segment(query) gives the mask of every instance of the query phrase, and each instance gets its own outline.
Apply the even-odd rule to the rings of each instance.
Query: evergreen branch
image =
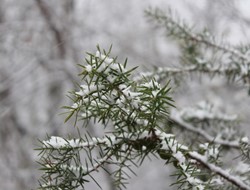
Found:
[[[151,10],[153,9],[149,9],[145,11],[147,16],[159,23],[160,25],[165,27],[167,31],[167,34],[175,38],[180,44],[183,51],[182,61],[190,64],[198,66],[192,71],[199,71],[207,73],[215,74],[219,74],[226,75],[230,79],[234,80],[241,79],[245,85],[246,83],[248,88],[250,85],[250,59],[248,54],[244,47],[238,48],[234,48],[229,45],[225,45],[225,43],[219,42],[216,41],[214,36],[211,35],[206,29],[202,32],[198,33],[193,32],[193,29],[186,24],[182,21],[175,19],[170,10],[168,14],[163,13],[160,9]],[[205,60],[206,57],[209,57],[208,60]],[[218,55],[220,51],[221,55]]]
[[[195,110],[185,109],[180,112],[169,112],[169,107],[174,107],[169,92],[170,92],[169,83],[162,87],[158,80],[167,76],[193,72],[195,71],[225,73],[221,68],[210,67],[206,64],[197,64],[182,69],[172,68],[160,68],[154,73],[147,73],[141,78],[131,78],[134,68],[126,70],[126,61],[122,64],[118,63],[116,58],[110,58],[111,48],[107,52],[97,47],[97,52],[93,54],[89,53],[85,65],[81,65],[82,71],[80,75],[85,84],[79,85],[80,90],[71,92],[72,106],[66,106],[69,115],[67,120],[72,116],[76,116],[76,121],[83,120],[87,128],[89,122],[97,123],[104,128],[104,134],[102,138],[92,137],[88,135],[82,138],[71,140],[53,136],[48,140],[42,142],[40,164],[44,173],[40,182],[41,189],[75,189],[79,187],[84,188],[88,176],[101,188],[91,173],[101,169],[105,170],[104,166],[109,165],[114,166],[114,171],[109,173],[113,175],[115,185],[121,189],[126,187],[127,180],[131,176],[123,169],[125,168],[134,173],[130,165],[139,166],[149,154],[158,155],[161,159],[166,160],[166,164],[171,163],[176,169],[177,180],[174,184],[185,189],[191,188],[202,189],[210,188],[219,183],[218,176],[239,188],[248,190],[247,185],[238,177],[233,177],[230,173],[218,166],[220,162],[220,151],[218,145],[241,149],[244,155],[247,156],[248,143],[246,137],[234,140],[226,140],[220,136],[213,137],[206,131],[191,124],[197,122],[211,121],[228,123],[236,121],[236,117],[214,112],[208,107],[201,106]],[[171,121],[184,129],[190,131],[203,137],[206,143],[202,144],[195,143],[198,152],[191,150],[191,146],[187,147],[177,141],[174,134],[166,133],[162,126]],[[106,128],[111,124],[113,128],[107,135]],[[98,149],[98,155],[92,153]]]
[[[158,151],[159,154],[161,158],[166,159],[167,159],[167,163],[172,162],[169,160],[173,159],[174,166],[181,171],[178,175],[179,179],[182,175],[184,178],[178,180],[172,185],[177,184],[182,184],[179,186],[183,186],[186,183],[192,186],[192,188],[200,189],[204,189],[204,187],[205,183],[198,178],[193,175],[195,170],[197,170],[197,168],[193,167],[186,158],[186,152],[188,152],[189,151],[187,147],[178,143],[173,134],[168,134],[163,132],[159,130],[156,130],[155,133],[161,141],[161,147]]]
[[[206,186],[205,182],[198,179],[190,176],[190,170],[188,173],[188,169],[194,170],[190,168],[189,169],[186,160],[187,162],[187,157],[189,157],[195,160],[210,170],[210,171],[215,173],[233,184],[237,187],[244,190],[249,190],[250,188],[249,186],[242,181],[239,177],[233,176],[227,171],[226,171],[219,167],[213,164],[208,162],[208,157],[200,154],[195,151],[189,151],[188,148],[180,144],[174,139],[172,135],[164,133],[164,132],[157,130],[156,133],[157,137],[162,140],[161,144],[162,144],[161,148],[162,150],[171,151],[171,156],[175,158],[178,162],[178,166],[182,171],[182,176],[183,174],[186,178],[186,179],[192,186],[197,188],[198,189],[202,189]],[[181,184],[184,181],[180,181]]]
[[[189,152],[188,155],[193,159],[200,163],[207,168],[233,184],[240,189],[245,190],[250,190],[250,189],[249,185],[245,184],[238,176],[234,176],[227,171],[226,171],[219,167],[213,164],[208,163],[206,157],[196,152]]]
[[[236,66],[224,66],[219,64],[215,66],[211,63],[205,62],[201,60],[196,60],[197,64],[187,67],[178,68],[174,67],[158,67],[154,70],[156,71],[147,72],[143,72],[133,78],[133,80],[138,82],[145,79],[146,78],[155,78],[158,82],[163,81],[168,78],[172,78],[175,80],[180,77],[184,74],[199,73],[203,73],[208,74],[211,76],[219,75],[221,76],[225,76],[230,80],[231,78],[235,80],[239,79],[243,81],[243,83],[248,83],[246,84],[250,85],[250,80],[248,80],[248,68],[243,66],[240,67]]]
[[[175,20],[174,21],[172,12],[169,9],[168,14],[167,14],[161,11],[160,9],[156,8],[155,10],[149,9],[145,11],[146,15],[151,18],[155,19],[160,25],[164,25],[168,31],[168,34],[174,36],[178,39],[184,39],[187,41],[192,41],[199,44],[204,44],[211,47],[221,51],[226,52],[249,63],[249,57],[243,54],[237,50],[232,48],[231,49],[229,45],[223,45],[223,43],[216,43],[215,41],[215,37],[214,37],[205,30],[205,32],[201,33],[197,33],[195,34],[190,27],[182,21]]]
[[[141,75],[135,75],[137,76],[133,77],[133,80],[137,82],[144,80],[146,78],[154,78],[158,81],[162,81],[162,80],[167,78],[171,76],[175,76],[179,74],[189,73],[192,72],[196,71],[196,66],[191,66],[189,67],[184,68],[180,68],[162,67],[157,67],[155,71],[149,72],[143,72],[139,74]]]
[[[101,165],[104,165],[108,160],[109,159],[114,155],[110,153],[106,153],[108,154],[103,157],[104,158],[98,159],[96,160],[96,164],[95,162],[91,167],[79,166],[75,167],[77,166],[67,165],[61,165],[60,167],[64,170],[69,170],[74,173],[77,172],[83,172],[83,175],[91,175],[89,174],[95,171],[99,171],[97,170],[103,166]]]
[[[240,144],[240,140],[230,141],[225,140],[214,137],[207,133],[208,132],[202,129],[193,127],[192,125],[186,122],[182,119],[180,114],[177,112],[173,112],[175,113],[172,113],[170,118],[171,120],[172,121],[179,126],[187,130],[195,133],[201,136],[209,142],[219,144],[228,147],[239,149],[241,148]]]

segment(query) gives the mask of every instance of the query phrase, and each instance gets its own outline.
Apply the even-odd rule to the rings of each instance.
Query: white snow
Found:
[[[85,96],[95,91],[99,90],[99,91],[105,88],[105,86],[103,85],[98,85],[98,86],[94,84],[89,84],[91,85],[80,85],[81,89],[77,92],[75,92],[75,94],[81,96]]]
[[[76,148],[74,147],[79,147],[90,146],[96,143],[98,141],[94,142],[96,141],[90,142],[80,142],[82,141],[78,139],[66,140],[64,138],[55,136],[51,136],[50,140],[44,141],[43,140],[44,146],[49,147],[58,148],[71,147]]]
[[[249,141],[248,137],[243,137],[241,140],[241,142],[248,144]]]
[[[48,147],[59,148],[70,147],[74,148],[79,147],[85,147],[94,146],[101,143],[106,145],[107,146],[111,146],[119,141],[117,137],[113,135],[106,135],[105,137],[101,138],[97,137],[93,137],[92,140],[93,141],[84,141],[80,139],[75,139],[67,140],[61,137],[55,136],[51,136],[49,140],[45,141],[43,141],[44,146]],[[120,137],[124,137],[124,134],[120,136]],[[142,134],[143,138],[146,134]]]
[[[86,71],[89,73],[92,71],[92,66],[88,64],[88,65],[85,66]]]
[[[127,88],[128,87],[124,84],[121,84],[117,87],[121,90],[123,90]]]
[[[178,160],[180,164],[184,164],[186,160],[186,159],[183,154],[179,151],[173,154],[173,156]]]
[[[155,89],[155,86],[158,90],[160,88],[160,84],[156,81],[151,80],[151,81],[144,83],[140,86],[153,89]]]
[[[159,90],[156,90],[152,91],[152,93],[153,97],[157,97],[157,95],[159,92]]]
[[[230,146],[235,147],[240,147],[239,140],[230,141],[219,138],[219,134],[216,138],[212,136],[208,133],[202,129],[201,128],[197,128],[193,126],[189,123],[183,120],[181,113],[175,110],[173,110],[170,115],[170,118],[188,130],[200,135],[205,138],[208,142],[213,142],[218,144]]]
[[[114,61],[114,59],[107,57],[105,59],[105,63],[110,64]]]
[[[183,108],[180,112],[182,118],[186,120],[193,119],[197,119],[201,120],[208,119],[216,119],[228,121],[233,121],[237,119],[237,115],[230,115],[222,113],[207,102],[202,101],[195,107],[191,107]]]
[[[205,156],[201,155],[198,153],[194,151],[190,152],[189,153],[189,154],[192,158],[197,160],[199,162],[203,164],[212,171],[216,173],[222,177],[227,179],[229,181],[233,182],[233,183],[238,185],[239,187],[243,189],[250,190],[250,187],[241,180],[238,176],[234,176],[230,174],[230,172],[219,167],[213,164],[207,162],[207,160]]]
[[[49,141],[43,141],[44,144],[48,146],[51,146],[56,148],[61,147],[63,147],[69,143],[64,139],[60,137],[52,136],[51,136]]]
[[[197,58],[199,57],[195,58],[195,60],[198,62],[196,63],[203,65],[207,63],[207,62],[208,61],[203,58]]]
[[[107,79],[110,83],[114,83],[114,82],[116,79],[117,78],[112,75],[109,75],[108,74]]]
[[[241,63],[243,64],[240,64],[241,76],[244,76],[248,74],[249,70],[249,65],[245,63],[246,64]]]
[[[222,180],[219,178],[212,178],[211,183],[212,184],[223,185],[224,184]]]
[[[85,95],[83,90],[79,90],[81,91],[75,92],[76,95],[83,96]]]
[[[205,144],[201,144],[200,143],[199,148],[206,150],[208,149],[209,143],[203,143]]]
[[[76,109],[80,106],[76,103],[74,103],[71,107],[71,108]]]
[[[219,154],[219,150],[218,147],[210,146],[209,147],[209,143],[203,143],[205,144],[200,144],[199,147],[200,148],[206,151],[205,154],[207,157],[207,158],[211,157],[213,158],[217,158],[218,154]]]
[[[140,98],[138,97],[134,98],[134,100],[132,102],[133,107],[137,109],[138,109],[141,102]]]
[[[119,72],[126,72],[127,71],[122,64],[116,63],[112,63],[114,64],[110,64],[110,68]]]
[[[130,99],[137,98],[137,97],[142,95],[142,93],[140,92],[134,92],[130,90],[131,86],[128,87],[122,90],[123,94],[128,98]],[[125,85],[123,86],[120,88],[125,87]]]
[[[101,54],[101,52],[100,51],[96,51],[96,52],[95,56],[99,58],[100,58]]]
[[[210,157],[217,158],[218,157],[219,151],[218,147],[210,147],[207,152],[207,156]]]

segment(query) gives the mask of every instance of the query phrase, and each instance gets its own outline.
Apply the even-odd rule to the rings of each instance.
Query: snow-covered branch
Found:
[[[224,42],[219,41],[205,29],[201,32],[194,32],[192,28],[182,21],[174,17],[170,10],[167,15],[160,10],[156,8],[155,10],[151,9],[145,11],[147,16],[155,21],[160,25],[166,28],[167,35],[175,38],[179,42],[183,52],[182,59],[184,63],[194,65],[197,67],[195,69],[191,69],[192,72],[197,71],[209,73],[213,76],[216,74],[221,74],[226,76],[230,79],[236,80],[240,79],[245,84],[249,87],[250,69],[250,64],[249,49],[232,47]],[[184,71],[186,70],[184,66]]]
[[[152,19],[152,18],[158,22],[160,24],[165,26],[168,33],[169,34],[176,36],[176,38],[181,39],[185,39],[185,40],[200,44],[204,44],[211,47],[221,51],[226,52],[230,54],[247,62],[249,62],[249,56],[246,55],[235,49],[224,43],[216,41],[214,36],[213,36],[206,30],[205,29],[203,33],[197,33],[193,32],[191,28],[185,23],[177,18],[174,18],[174,17],[171,11],[169,10],[167,14],[160,10],[160,9],[156,8],[155,10],[149,9],[145,11],[146,15]]]
[[[195,127],[191,124],[183,120],[180,113],[176,111],[173,111],[171,114],[170,118],[174,123],[188,131],[193,132],[198,135],[204,138],[205,138],[206,141],[213,143],[219,144],[225,146],[234,148],[238,148],[238,150],[241,146],[240,145],[241,139],[237,140],[229,141],[230,140],[225,140],[220,138],[220,135],[217,135],[217,137],[211,136],[207,131],[197,127]]]
[[[229,168],[224,159],[224,154],[232,149],[241,154],[242,161],[240,166],[246,166],[250,158],[248,137],[240,134],[240,130],[232,128],[240,122],[236,115],[230,115],[215,109],[211,104],[203,102],[194,107],[181,108],[177,110],[173,104],[168,79],[172,78],[178,80],[180,76],[194,72],[224,75],[235,80],[239,79],[248,84],[250,76],[249,58],[246,53],[218,41],[206,31],[200,33],[196,33],[184,23],[174,20],[171,16],[167,16],[158,10],[154,12],[147,10],[147,14],[167,28],[169,34],[176,38],[180,44],[182,55],[181,59],[185,66],[177,68],[161,67],[151,72],[145,72],[138,75],[133,75],[137,67],[129,69],[126,60],[121,64],[116,57],[111,57],[111,46],[108,51],[102,50],[98,45],[96,53],[87,53],[85,65],[79,65],[81,69],[80,76],[82,80],[76,89],[70,92],[71,105],[65,107],[67,115],[66,122],[75,115],[75,125],[82,121],[81,125],[88,128],[90,123],[94,123],[93,127],[103,132],[102,137],[97,137],[90,134],[81,134],[79,129],[79,138],[71,139],[52,136],[47,141],[42,140],[40,165],[44,173],[40,181],[42,189],[50,188],[55,189],[75,189],[79,187],[84,188],[89,176],[100,187],[97,181],[92,177],[92,173],[103,169],[105,171],[105,166],[110,165],[113,171],[107,171],[114,179],[114,186],[120,189],[125,188],[130,175],[127,171],[134,173],[134,168],[142,164],[145,158],[152,154],[157,158],[164,160],[175,168],[174,175],[177,179],[172,183],[182,189],[226,189],[230,186],[246,190],[250,190],[249,169]],[[192,137],[185,135],[192,133]]]
[[[224,170],[221,168],[213,164],[208,163],[207,158],[205,156],[201,155],[196,152],[189,152],[188,154],[191,158],[195,160],[207,168],[211,171],[217,174],[223,178],[230,182],[240,189],[245,190],[250,190],[250,184],[247,184],[240,179],[239,176],[233,176],[233,174],[230,174],[229,171]]]

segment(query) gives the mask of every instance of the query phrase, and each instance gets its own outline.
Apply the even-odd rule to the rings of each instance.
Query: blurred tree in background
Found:
[[[106,49],[113,43],[113,55],[118,55],[122,61],[127,55],[129,59],[128,64],[129,68],[139,65],[151,70],[151,66],[161,67],[170,66],[180,66],[185,59],[181,61],[177,58],[187,50],[184,46],[180,49],[170,40],[166,40],[163,34],[164,30],[155,30],[155,25],[147,23],[143,12],[149,5],[156,5],[167,11],[168,6],[178,10],[182,18],[195,25],[198,32],[202,31],[204,26],[218,37],[222,35],[225,40],[235,45],[248,41],[249,16],[247,7],[249,6],[247,1],[195,1],[148,1],[143,5],[133,1],[119,2],[112,0],[104,1],[91,1],[65,0],[48,1],[42,0],[28,1],[0,0],[0,23],[1,37],[0,54],[1,58],[0,71],[0,152],[0,166],[1,170],[0,183],[1,189],[29,189],[37,185],[38,174],[36,161],[37,156],[33,149],[37,144],[37,138],[43,139],[46,134],[65,137],[69,132],[73,138],[77,136],[77,132],[71,126],[75,123],[69,123],[69,128],[63,127],[63,116],[57,115],[63,111],[59,108],[63,105],[70,105],[69,100],[65,96],[68,90],[78,88],[72,84],[80,83],[79,78],[75,75],[81,71],[75,64],[82,64],[82,59],[85,51],[93,52],[96,42]],[[234,83],[228,83],[228,79],[216,75],[211,81],[209,77],[204,76],[193,79],[194,73],[185,78],[176,89],[178,82],[173,80],[171,84],[174,95],[175,104],[177,108],[191,107],[202,100],[207,100],[223,112],[233,113],[237,111],[243,131],[248,135],[249,111],[249,99],[244,86],[237,84],[242,81],[237,79]],[[137,172],[141,179],[130,179],[129,189],[152,189],[151,185],[139,183],[144,180],[160,181],[152,187],[159,189],[166,187],[166,179],[172,181],[168,177],[173,168],[164,171],[160,170],[163,163],[156,160],[153,164],[144,164]],[[103,189],[111,189],[112,184],[108,175],[100,173],[97,179],[103,179]],[[97,188],[88,184],[88,188]],[[98,131],[91,131],[99,136]],[[198,104],[198,108],[205,104]]]

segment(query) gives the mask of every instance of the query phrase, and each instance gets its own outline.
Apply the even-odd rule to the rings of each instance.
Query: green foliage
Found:
[[[158,9],[150,9],[145,12],[150,18],[166,28],[167,34],[177,41],[182,51],[181,62],[184,66],[180,68],[158,68],[152,72],[143,73],[139,76],[134,75],[136,68],[128,69],[126,59],[121,65],[116,58],[111,57],[111,47],[108,51],[102,50],[97,46],[97,53],[88,53],[84,65],[78,65],[83,69],[79,75],[83,82],[76,91],[72,91],[69,96],[72,101],[72,106],[65,106],[68,116],[65,121],[74,116],[76,126],[82,123],[85,128],[93,128],[104,132],[102,137],[93,136],[88,133],[79,133],[79,137],[70,139],[59,137],[51,137],[47,140],[41,142],[39,163],[43,174],[40,180],[40,189],[70,189],[85,188],[85,184],[91,180],[101,188],[101,186],[92,174],[102,169],[110,174],[113,179],[114,186],[119,189],[125,189],[131,174],[135,174],[134,169],[142,164],[146,157],[152,155],[173,166],[175,170],[173,176],[177,178],[172,185],[176,185],[180,189],[249,189],[250,181],[249,170],[239,170],[238,166],[248,166],[249,160],[249,149],[248,138],[243,136],[235,127],[240,124],[236,116],[223,113],[215,109],[212,104],[205,102],[189,108],[175,109],[170,94],[169,82],[162,83],[170,78],[176,79],[179,75],[201,72],[212,76],[221,75],[225,76],[231,81],[239,80],[248,87],[249,83],[249,64],[246,47],[232,47],[216,40],[207,30],[198,33],[193,31],[194,29],[181,21],[175,20],[171,12],[167,15]],[[235,149],[242,159],[238,164],[229,171],[225,162],[225,156],[231,149]],[[112,170],[107,170],[105,166],[111,166]]]
[[[209,32],[206,28],[200,32],[195,31],[195,28],[187,25],[184,21],[180,20],[177,16],[173,14],[171,10],[167,11],[167,14],[159,9],[149,9],[145,11],[148,18],[166,29],[167,36],[171,37],[178,43],[180,48],[182,51],[182,55],[181,60],[184,64],[190,67],[183,66],[178,72],[200,72],[209,74],[211,76],[219,75],[226,76],[228,80],[233,82],[236,81],[241,80],[241,82],[249,88],[249,74],[250,76],[249,67],[249,55],[248,57],[249,46],[245,46],[233,47],[227,43],[219,40]],[[176,70],[172,70],[176,72]]]
[[[71,187],[74,189],[80,186],[84,187],[84,184],[88,181],[84,178],[89,175],[100,167],[105,164],[115,165],[117,168],[112,174],[115,179],[115,184],[118,187],[124,186],[127,179],[123,169],[124,168],[130,169],[130,164],[136,165],[135,160],[142,162],[147,155],[154,152],[159,147],[158,138],[155,134],[155,130],[162,127],[169,114],[169,106],[172,106],[172,99],[168,96],[170,89],[166,83],[162,88],[160,84],[153,79],[149,80],[144,79],[142,83],[137,83],[130,78],[132,73],[137,68],[127,69],[126,66],[127,60],[122,64],[118,63],[116,58],[110,58],[111,48],[108,52],[102,51],[98,48],[96,54],[87,53],[86,65],[81,65],[82,71],[80,75],[84,84],[80,85],[79,91],[70,93],[73,101],[73,105],[69,107],[65,107],[68,111],[67,121],[71,116],[76,115],[77,120],[82,120],[87,128],[90,122],[101,124],[104,128],[112,126],[112,131],[109,131],[109,135],[105,135],[103,139],[88,136],[84,136],[79,139],[71,140],[62,139],[58,137],[54,137],[49,140],[43,142],[41,161],[42,169],[46,172],[42,178],[43,188],[55,188],[67,189]],[[92,152],[98,150],[99,154],[94,160]],[[81,163],[82,157],[85,157],[85,163]]]

